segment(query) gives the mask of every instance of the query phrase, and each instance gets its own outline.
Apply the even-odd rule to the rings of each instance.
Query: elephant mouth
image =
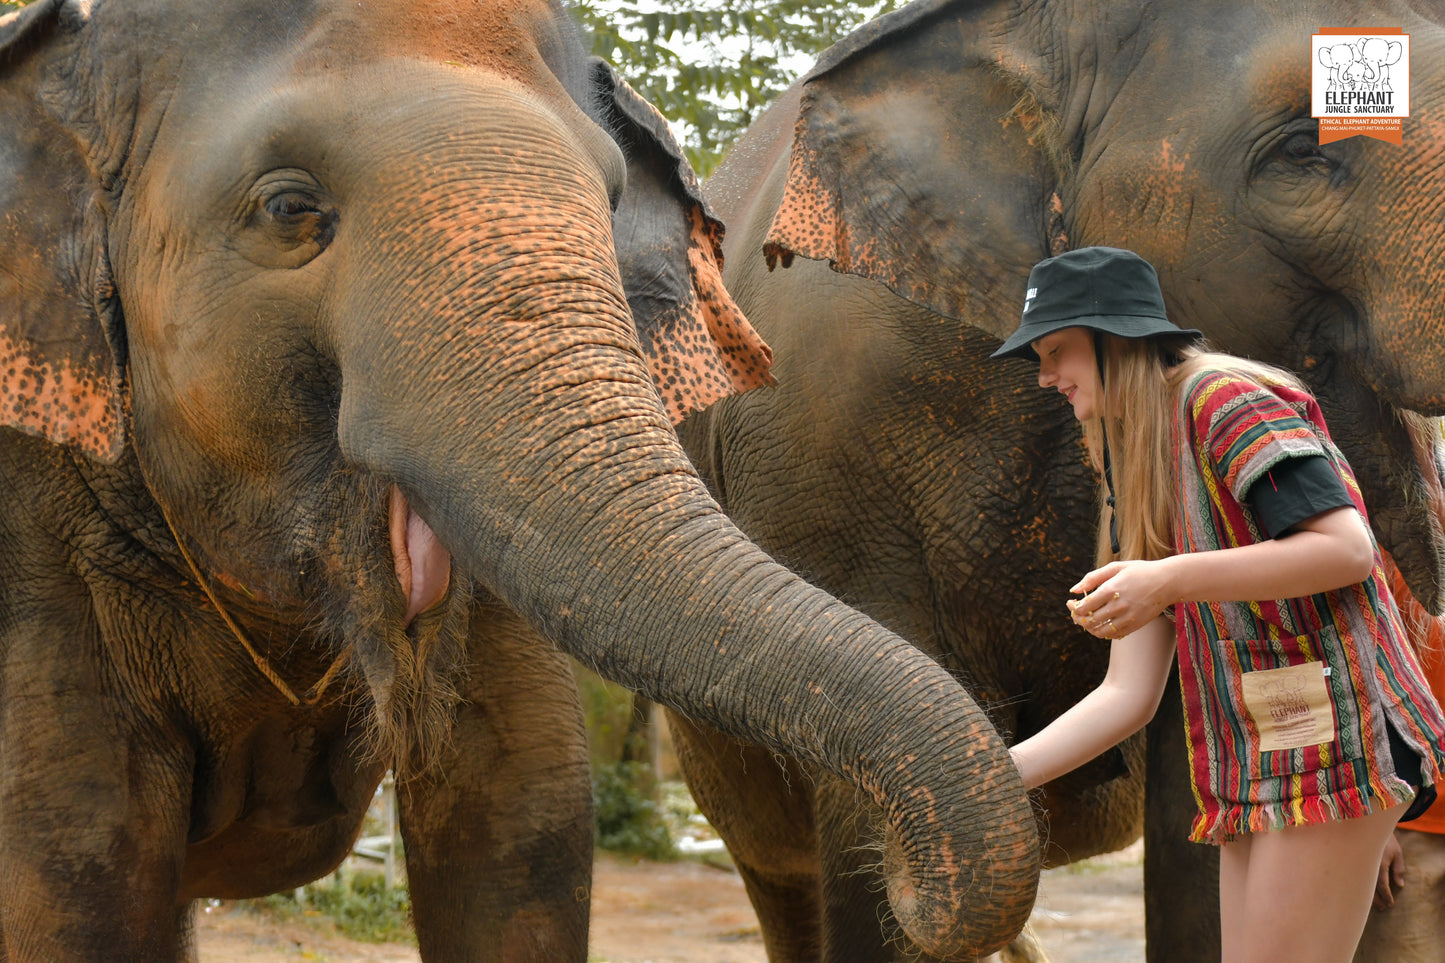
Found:
[[[410,506],[405,497],[395,485],[390,490],[389,528],[395,573],[407,603],[403,624],[408,626],[416,616],[438,604],[446,594],[451,582],[451,557],[428,524]]]

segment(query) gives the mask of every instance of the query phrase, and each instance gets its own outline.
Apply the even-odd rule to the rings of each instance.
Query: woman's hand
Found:
[[[1405,858],[1396,834],[1392,833],[1385,845],[1378,873],[1373,905],[1376,910],[1384,910],[1393,906],[1395,893],[1399,891],[1405,883],[1406,869]]]
[[[1374,546],[1361,518],[1353,508],[1342,507],[1326,511],[1298,523],[1284,535],[1245,546],[1173,555],[1162,559],[1113,562],[1088,573],[1071,591],[1085,593],[1083,598],[1067,602],[1075,622],[1099,638],[1116,639],[1137,630],[1175,602],[1215,602],[1297,598],[1344,587],[1369,578],[1374,562]]]
[[[1083,598],[1066,602],[1076,623],[1099,638],[1112,639],[1127,635],[1152,621],[1177,600],[1177,593],[1173,587],[1168,559],[1153,561],[1138,560],[1113,562],[1088,573],[1070,591],[1083,593]]]

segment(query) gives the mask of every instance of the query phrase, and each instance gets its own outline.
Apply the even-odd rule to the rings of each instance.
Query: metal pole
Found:
[[[399,844],[397,826],[394,781],[392,773],[389,769],[382,780],[384,824],[387,840],[384,863],[384,879],[386,890],[390,890],[395,886],[396,864],[396,852]]]

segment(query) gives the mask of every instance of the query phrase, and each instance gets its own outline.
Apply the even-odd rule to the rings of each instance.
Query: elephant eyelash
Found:
[[[265,205],[265,209],[271,216],[279,218],[294,218],[303,216],[307,214],[321,214],[319,207],[313,202],[294,195],[282,195],[268,200]]]
[[[1281,131],[1276,150],[1278,157],[1293,165],[1301,167],[1318,167],[1322,173],[1332,173],[1340,167],[1340,162],[1320,147],[1318,124],[1312,121],[1296,120]]]
[[[1301,133],[1290,136],[1286,141],[1283,150],[1287,157],[1299,161],[1306,161],[1314,159],[1328,160],[1320,149],[1317,139]]]

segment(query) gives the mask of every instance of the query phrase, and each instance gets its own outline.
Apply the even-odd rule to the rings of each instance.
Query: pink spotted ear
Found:
[[[896,12],[874,20],[825,52],[802,83],[786,184],[762,251],[770,267],[788,267],[796,256],[825,261],[835,270],[880,282],[900,296],[947,317],[963,319],[1002,339],[1014,330],[1028,270],[1041,258],[1069,247],[1061,208],[1048,202],[1057,180],[1056,115],[1037,100],[1029,83],[1042,69],[1037,55],[1014,40],[1000,41],[994,20],[999,5],[945,0],[916,0]]]
[[[771,383],[772,353],[725,290],[721,278],[723,225],[707,209],[695,175],[660,114],[601,61],[595,60],[592,75],[606,126],[613,134],[628,160],[627,187],[613,218],[619,266],[640,341],[665,404],[674,422],[730,394]]]
[[[104,265],[99,217],[91,206],[96,181],[73,134],[29,96],[40,75],[48,38],[55,33],[60,4],[45,2],[0,19],[0,82],[10,96],[0,99],[0,424],[76,448],[99,461],[113,462],[123,450],[124,394],[119,365],[102,319],[113,299]]]

